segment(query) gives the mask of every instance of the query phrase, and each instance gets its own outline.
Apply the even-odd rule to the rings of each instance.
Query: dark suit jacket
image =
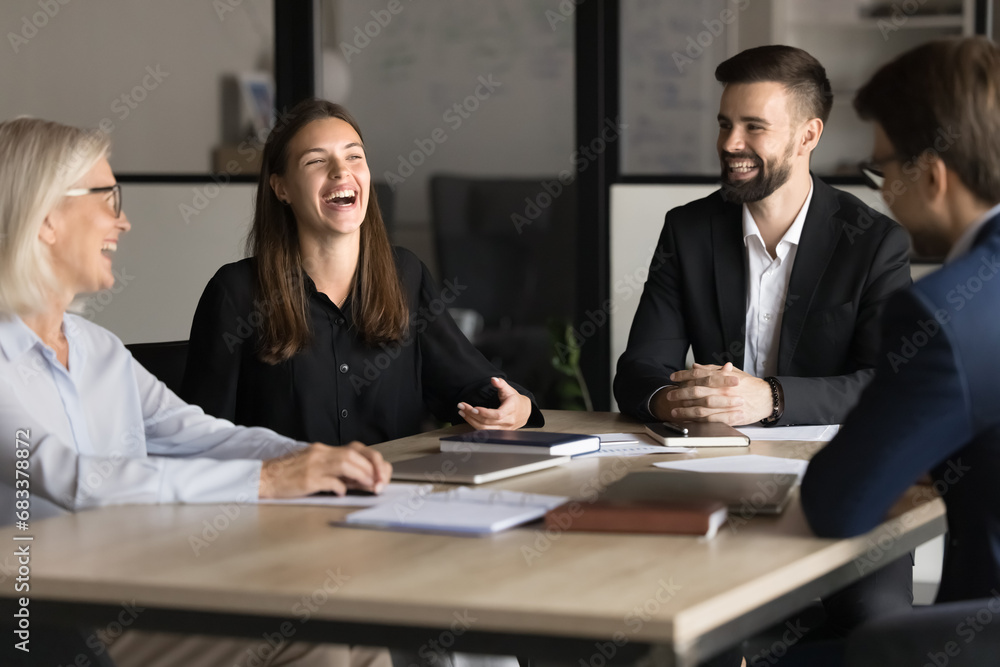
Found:
[[[807,518],[817,535],[835,537],[852,536],[874,529],[897,498],[921,476],[931,470],[935,491],[942,493],[947,507],[949,534],[938,602],[995,597],[1000,589],[1000,215],[981,229],[972,251],[890,299],[885,311],[882,344],[876,376],[836,438],[813,458],[802,485],[801,498]]]
[[[814,176],[814,189],[792,270],[780,333],[777,375],[784,389],[785,409],[780,424],[841,423],[872,376],[878,348],[878,322],[881,309],[890,294],[909,285],[908,236],[898,224],[847,193],[833,189]],[[746,257],[740,205],[725,203],[718,192],[668,212],[630,333],[627,348],[619,361],[613,389],[621,411],[643,421],[653,420],[647,405],[654,391],[669,383],[669,374],[684,367],[688,345],[692,345],[697,363],[743,365],[746,311]]]

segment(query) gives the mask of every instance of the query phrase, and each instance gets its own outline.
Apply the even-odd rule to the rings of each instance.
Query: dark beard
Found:
[[[771,170],[766,169],[762,160],[753,152],[742,154],[724,153],[722,157],[722,179],[720,193],[724,200],[731,203],[744,204],[760,201],[769,196],[789,180],[791,168],[791,150],[788,150],[782,160]],[[733,183],[728,181],[728,168],[725,164],[725,159],[740,158],[753,160],[759,169],[757,176],[745,182]]]

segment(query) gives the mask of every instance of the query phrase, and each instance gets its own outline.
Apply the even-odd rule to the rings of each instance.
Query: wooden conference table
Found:
[[[811,537],[796,496],[782,516],[732,521],[711,542],[689,537],[546,532],[540,523],[481,538],[330,527],[350,510],[330,507],[233,505],[122,506],[83,512],[33,523],[30,601],[33,619],[115,628],[115,619],[128,621],[127,627],[303,640],[382,645],[425,652],[439,649],[564,659],[596,666],[648,656],[661,665],[691,665],[915,548],[946,530],[942,501],[921,502],[913,490],[895,506],[890,520],[868,535],[844,541]],[[679,456],[661,455],[636,458],[592,458],[490,485],[501,488],[581,497],[633,470]],[[577,432],[642,431],[642,426],[613,413],[546,412],[546,430]],[[378,445],[390,462],[435,450],[440,434],[468,429],[455,427]],[[808,459],[822,445],[802,442],[754,442],[749,453]],[[702,450],[701,456],[744,454],[746,449]],[[4,527],[0,536],[10,546],[16,531]],[[1,595],[15,596],[9,577]]]

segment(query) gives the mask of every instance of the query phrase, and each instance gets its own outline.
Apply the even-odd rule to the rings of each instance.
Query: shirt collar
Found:
[[[952,247],[945,259],[946,264],[951,262],[970,251],[973,246],[978,233],[987,222],[996,216],[1000,214],[1000,204],[996,205],[967,227],[958,240]]]
[[[8,361],[12,362],[20,357],[37,344],[42,343],[39,338],[16,314],[0,321],[0,347]]]
[[[6,319],[0,319],[0,349],[11,363],[38,345],[47,357],[54,354],[35,332],[27,326],[19,316],[15,315]],[[70,350],[70,366],[78,368],[85,360],[87,356],[84,347],[79,339],[79,325],[70,319],[70,315],[64,312],[63,319],[63,330],[68,342]]]
[[[801,235],[814,191],[813,184],[810,178],[810,188],[803,204],[789,228],[778,243],[779,248],[785,244],[799,246]],[[766,247],[761,236],[758,228],[747,205],[745,203],[742,208],[743,214],[743,223],[744,245],[748,243],[749,238],[756,236],[760,241],[762,247]]]

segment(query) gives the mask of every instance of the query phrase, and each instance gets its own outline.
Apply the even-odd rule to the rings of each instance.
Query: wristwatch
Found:
[[[770,416],[761,420],[760,423],[765,426],[773,426],[779,421],[783,414],[783,391],[780,383],[776,377],[772,376],[763,378],[770,386],[772,398],[772,412]]]

